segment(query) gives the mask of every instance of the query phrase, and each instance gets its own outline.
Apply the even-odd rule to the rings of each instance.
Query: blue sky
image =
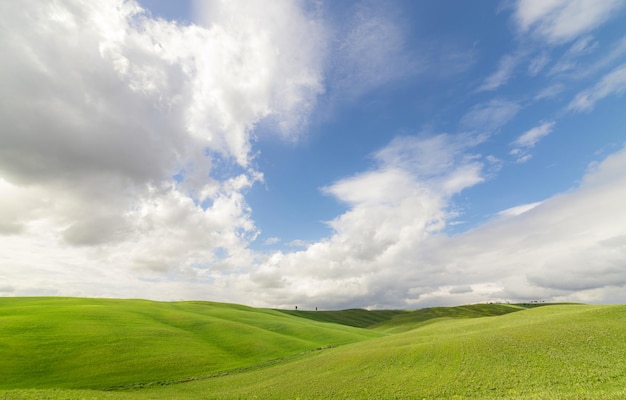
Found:
[[[271,307],[404,308],[489,301],[576,301],[596,303],[626,301],[626,173],[626,106],[626,1],[520,0],[495,2],[357,1],[100,1],[66,0],[58,2],[32,1],[19,8],[0,6],[0,21],[6,32],[0,43],[6,61],[0,68],[1,94],[0,174],[0,295],[56,295],[148,298],[162,300],[205,299]]]

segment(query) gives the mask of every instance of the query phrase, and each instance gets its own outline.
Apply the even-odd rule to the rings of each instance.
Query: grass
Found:
[[[430,323],[447,318],[475,318],[502,315],[544,305],[539,303],[525,304],[493,304],[479,304],[451,307],[439,307],[427,308],[413,311],[399,310],[376,310],[352,309],[336,311],[314,311],[280,310],[284,313],[295,316],[322,322],[326,322],[371,329],[393,333],[404,332],[421,326],[425,323]]]
[[[324,347],[341,345],[375,337],[382,334],[339,325],[331,325],[290,317],[277,311],[258,309],[236,305],[204,302],[161,303],[139,300],[83,299],[69,298],[1,298],[0,304],[0,389],[17,388],[93,388],[121,387],[152,382],[181,380],[200,375],[209,375],[259,364]]]
[[[368,328],[372,326],[394,318],[398,316],[408,314],[408,311],[398,310],[376,310],[370,311],[362,309],[347,309],[349,310],[329,311],[307,311],[285,310],[279,310],[282,312],[293,316],[310,319],[315,321],[333,323],[362,328]]]
[[[221,399],[252,398],[282,399],[286,398],[319,399],[350,398],[446,399],[479,398],[491,399],[510,398],[557,398],[588,399],[623,398],[626,379],[624,367],[626,363],[626,307],[552,306],[491,318],[445,320],[404,333],[335,348],[286,364],[249,373],[232,375],[212,380],[162,388],[150,393],[173,397],[188,395],[193,398]]]
[[[496,304],[475,304],[455,307],[436,307],[417,310],[400,314],[370,327],[376,330],[392,333],[397,333],[406,332],[428,324],[441,321],[447,319],[462,319],[486,317],[503,315],[514,312],[525,310],[528,306],[522,305]]]
[[[482,305],[397,313],[364,329],[313,320],[276,311],[212,303],[155,303],[151,302],[75,299],[14,299],[8,304],[0,299],[0,361],[0,399],[73,399],[108,398],[167,399],[176,398],[221,399],[334,399],[338,398],[377,399],[624,399],[626,393],[626,306],[552,305],[529,309],[519,306]],[[172,344],[168,335],[154,337],[148,347],[134,350],[137,340],[126,350],[134,354],[113,356],[105,351],[108,341],[102,330],[110,332],[123,315],[129,322],[124,333],[132,338],[139,335],[133,332],[143,326],[143,335],[158,329],[177,332],[175,342],[183,339],[184,345]],[[87,361],[74,359],[80,352],[90,352],[90,358],[111,363],[104,370],[120,367],[126,382],[145,382],[153,385],[124,386],[112,391],[98,391],[105,386],[100,377],[75,365]],[[58,326],[86,316],[75,310],[62,319],[50,313],[44,318],[41,311],[48,308],[62,314],[80,305],[99,305],[117,310],[102,313],[105,328],[99,327],[94,316],[84,335]],[[213,351],[203,347],[187,347],[191,343],[224,343],[220,358],[197,369],[187,367],[196,352],[207,355]],[[30,372],[11,370],[19,364],[32,369],[42,354],[54,360],[54,351],[60,352],[57,365],[45,371],[48,375],[28,376]],[[53,343],[45,352],[35,343],[52,333],[55,328],[64,335],[74,332],[72,339]],[[149,361],[136,359],[139,353],[167,361],[163,352],[177,354],[181,362],[166,368],[160,360],[152,371]],[[25,335],[7,328],[17,329],[16,320],[33,317],[40,325]],[[137,377],[124,365],[123,359],[151,372]],[[350,310],[334,318],[353,320],[363,313]],[[73,344],[77,339],[79,351],[58,348],[59,343]],[[229,339],[217,333],[222,326],[225,321]],[[284,342],[271,343],[271,338],[278,333]],[[59,372],[61,364],[75,368]],[[212,330],[206,327],[207,320],[214,323]],[[93,349],[79,345],[90,342]],[[153,378],[162,372],[162,381]],[[222,338],[213,340],[213,332]],[[229,323],[240,324],[235,330]],[[404,323],[411,329],[400,329]],[[6,381],[7,373],[14,381]],[[21,339],[9,339],[15,334]]]

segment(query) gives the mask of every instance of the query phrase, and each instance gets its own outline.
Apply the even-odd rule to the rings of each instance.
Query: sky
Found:
[[[626,295],[626,0],[397,1],[115,0],[21,0],[19,7],[5,0],[0,7],[0,296],[61,296],[139,298],[169,301],[194,299],[237,303],[260,307],[315,309],[369,308],[416,308],[486,302],[566,301],[592,303],[625,303]]]

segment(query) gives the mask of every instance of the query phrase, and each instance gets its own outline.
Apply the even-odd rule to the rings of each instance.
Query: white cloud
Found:
[[[314,243],[315,242],[300,240],[294,240],[289,243],[290,248],[291,247],[298,247],[305,248]]]
[[[586,66],[579,71],[576,77],[581,78],[592,75],[615,64],[615,61],[619,61],[626,52],[626,36],[624,36],[618,40],[611,46],[611,50],[605,55],[596,59],[594,63]]]
[[[500,213],[499,217],[477,228],[452,236],[445,236],[440,229],[455,215],[446,213],[451,199],[433,189],[430,179],[420,180],[406,171],[383,169],[371,171],[336,183],[326,190],[351,204],[350,209],[331,222],[336,233],[331,237],[308,246],[305,250],[288,254],[276,253],[263,263],[246,288],[251,291],[263,285],[262,304],[282,305],[301,304],[306,306],[327,305],[337,307],[367,306],[372,307],[420,307],[438,304],[458,304],[487,301],[526,301],[530,300],[606,302],[621,298],[614,289],[626,285],[626,234],[621,223],[626,199],[626,148],[591,167],[579,186],[564,193],[542,201],[513,207]],[[386,190],[383,175],[402,185],[401,195]],[[461,162],[452,169],[463,170],[468,166]],[[434,179],[449,179],[452,173],[448,172]],[[416,147],[421,140],[414,138]],[[450,156],[442,153],[443,160]]]
[[[508,122],[520,111],[521,107],[518,103],[511,101],[500,99],[495,99],[488,102],[475,105],[461,118],[461,125],[464,129],[468,129],[485,133],[492,133],[502,127]]]
[[[600,73],[605,73],[608,68],[614,68],[626,52],[626,37],[622,37],[607,46],[601,46],[599,41],[594,39],[590,34],[579,39],[575,42],[569,48],[548,71],[548,75],[554,78],[580,80],[585,79],[594,78]],[[603,47],[609,50],[604,51]]]
[[[499,212],[498,215],[508,217],[512,217],[520,215],[533,209],[541,204],[541,202],[535,202],[533,203],[525,204],[513,207]]]
[[[143,296],[163,298],[188,286],[192,297],[203,282],[214,282],[213,290],[231,298],[228,290],[221,291],[221,271],[235,271],[251,264],[255,258],[246,245],[258,235],[243,194],[263,176],[251,167],[252,128],[262,119],[271,118],[285,137],[296,137],[322,90],[323,26],[292,2],[275,2],[255,8],[236,8],[233,2],[214,4],[216,13],[209,26],[181,25],[149,17],[134,1],[24,1],[18,6],[0,2],[0,15],[4,33],[0,38],[3,61],[0,65],[0,118],[3,122],[0,140],[0,272],[15,288],[14,293],[61,293],[83,295],[132,295],[142,280],[154,281],[154,287],[142,287]]]
[[[611,95],[620,95],[626,92],[626,64],[622,64],[607,74],[595,85],[593,87],[578,93],[568,106],[568,109],[572,111],[589,111],[593,109],[595,103]]]
[[[363,204],[375,206],[380,205],[394,205],[401,201],[412,193],[415,189],[413,182],[413,178],[410,173],[404,170],[396,168],[387,168],[365,173],[346,179],[338,183],[324,189],[325,192],[333,195],[342,201],[352,206]]]
[[[196,140],[202,145],[233,159],[245,167],[250,157],[250,130],[255,123],[267,116],[290,119],[292,114],[305,117],[322,90],[318,49],[315,45],[315,31],[290,3],[262,8],[274,16],[285,14],[281,20],[272,19],[271,23],[260,14],[256,18],[227,7],[223,12],[238,24],[213,24],[209,30],[194,26],[179,26],[164,21],[147,19],[134,3],[101,2],[97,7],[86,2],[68,1],[56,7],[46,3],[24,3],[20,11],[8,6],[3,11],[10,26],[3,40],[4,53],[12,55],[2,67],[5,86],[3,101],[3,116],[10,125],[24,128],[3,134],[6,142],[10,137],[12,146],[4,146],[5,151],[20,155],[20,161],[11,156],[9,163],[25,172],[38,167],[33,163],[44,156],[47,173],[56,175],[56,169],[69,170],[65,164],[87,158],[92,159],[100,172],[104,169],[143,180],[160,176],[188,156],[186,143]],[[21,121],[22,116],[38,109],[37,118]],[[73,41],[66,41],[67,35],[79,33]],[[71,135],[82,131],[81,142]],[[25,30],[24,26],[39,26],[39,30]],[[7,77],[28,77],[28,82]],[[63,145],[73,140],[72,151]],[[40,8],[32,12],[26,12],[32,7]],[[129,114],[124,120],[118,116]],[[295,32],[283,34],[293,28]]]
[[[264,245],[271,245],[276,244],[281,242],[281,239],[277,237],[269,237],[271,238],[267,238],[264,242]]]
[[[527,131],[516,139],[515,141],[511,143],[515,148],[509,153],[516,158],[516,162],[521,164],[528,161],[533,156],[529,153],[529,149],[533,148],[539,140],[540,140],[551,133],[554,127],[555,123],[554,121],[547,121],[549,122],[544,122],[537,126]]]
[[[374,157],[384,168],[399,168],[423,179],[430,179],[437,176],[441,176],[454,167],[460,157],[465,157],[462,150],[475,146],[483,141],[483,137],[464,134],[455,136],[448,134],[441,134],[430,136],[420,137],[419,140],[412,136],[397,136],[386,146],[375,153]]]
[[[571,47],[567,50],[566,54],[569,56],[575,56],[589,54],[593,52],[598,46],[598,43],[591,34],[581,38],[574,42]]]
[[[329,222],[334,235],[313,243],[291,242],[304,248],[290,253],[256,254],[247,247],[258,234],[243,194],[263,176],[253,168],[252,130],[260,121],[271,117],[284,138],[296,138],[323,89],[324,27],[292,1],[240,7],[236,2],[211,3],[204,26],[183,26],[147,17],[133,2],[68,0],[54,2],[24,1],[17,7],[0,2],[2,24],[0,76],[0,120],[0,280],[0,292],[15,295],[54,294],[82,296],[144,297],[157,299],[206,298],[265,306],[291,305],[396,307],[498,300],[544,299],[598,301],[617,298],[626,281],[624,221],[626,149],[591,167],[579,187],[536,204],[513,207],[488,224],[448,237],[444,230],[458,214],[454,202],[459,193],[485,180],[487,169],[501,164],[497,159],[472,153],[475,147],[513,118],[522,107],[517,103],[500,99],[476,105],[464,116],[460,126],[471,134],[397,138],[373,155],[374,168],[325,186],[324,191],[346,204],[348,210]],[[393,26],[394,19],[372,13],[351,25],[343,47],[351,61],[363,61],[341,71],[348,82],[362,80],[361,93],[420,70],[409,58],[401,29]],[[569,5],[547,2],[548,7],[527,12],[522,28],[559,43],[570,36],[559,17]],[[571,109],[586,110],[606,96],[624,92],[623,65],[572,101]],[[539,126],[521,136],[518,149],[531,148],[553,128]],[[593,24],[582,21],[576,37],[588,32]],[[385,71],[385,57],[397,70]],[[543,28],[549,19],[558,22],[553,28]]]
[[[277,253],[264,262],[257,273],[252,276],[253,286],[275,287],[260,294],[266,303],[277,305],[298,304],[340,307],[391,304],[404,297],[406,288],[403,278],[413,264],[403,257],[430,236],[439,234],[446,224],[447,219],[456,214],[448,209],[451,197],[483,180],[483,160],[477,156],[468,155],[467,150],[481,142],[477,138],[466,135],[453,136],[444,134],[428,137],[398,137],[373,155],[377,163],[375,169],[339,181],[323,190],[349,205],[349,210],[328,223],[334,230],[332,237],[308,245],[304,250],[287,254]]]
[[[520,152],[519,149],[515,149],[511,151],[511,155],[517,156],[516,157],[515,163],[522,164],[530,160],[533,156],[533,155],[529,153],[524,151]]]
[[[541,124],[527,131],[519,137],[513,142],[513,145],[521,147],[534,147],[539,140],[551,133],[554,127],[555,123],[554,121],[548,121]]]
[[[481,91],[489,91],[494,90],[507,83],[520,61],[521,55],[516,54],[514,55],[505,55],[500,61],[498,65],[498,69],[491,75],[485,79],[481,86],[476,90]]]
[[[534,98],[535,101],[546,99],[550,99],[553,98],[561,93],[565,90],[565,86],[562,84],[556,83],[558,84],[553,84],[541,90]]]
[[[222,2],[196,1],[198,18],[212,32],[218,35],[214,43],[221,43],[203,54],[202,62],[209,71],[218,70],[216,75],[196,87],[199,93],[194,93],[194,97],[211,101],[220,92],[224,79],[230,90],[227,112],[232,116],[228,123],[235,124],[240,120],[257,122],[260,117],[269,116],[285,138],[299,134],[316,104],[317,95],[324,93],[323,74],[326,49],[326,27],[314,12],[305,14],[302,4],[286,1],[274,1],[270,3],[251,3],[241,0]]]
[[[593,53],[598,46],[598,42],[590,34],[574,42],[570,47],[549,71],[549,75],[555,75],[559,76],[565,74],[572,76],[583,74],[589,67],[586,63],[581,63],[585,56]]]
[[[572,40],[579,36],[589,32],[615,15],[615,11],[624,6],[624,0],[608,0],[599,2],[594,0],[547,0],[543,1],[527,0],[518,0],[515,6],[514,18],[520,31],[524,33],[528,32],[547,41],[552,44],[558,44]]]
[[[626,277],[623,266],[626,259],[626,251],[623,228],[619,222],[624,214],[622,204],[626,200],[625,179],[622,171],[626,164],[626,148],[591,168],[579,187],[544,201],[539,204],[531,204],[512,209],[505,213],[510,217],[496,220],[477,229],[442,242],[439,264],[448,266],[447,271],[451,276],[456,272],[463,274],[467,283],[473,283],[472,275],[486,275],[490,268],[494,276],[480,282],[493,284],[500,289],[490,294],[505,299],[542,297],[548,300],[555,298],[564,299],[580,298],[588,290],[599,290],[626,285]],[[450,250],[444,254],[443,248]]]

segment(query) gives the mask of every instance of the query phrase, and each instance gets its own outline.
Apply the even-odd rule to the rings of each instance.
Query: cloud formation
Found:
[[[611,95],[622,95],[626,90],[626,64],[622,64],[601,78],[599,82],[592,87],[577,94],[568,106],[568,109],[572,111],[589,111],[593,109],[595,103]]]
[[[523,33],[529,33],[550,43],[557,44],[569,41],[592,30],[613,16],[618,9],[624,6],[624,0],[610,0],[599,2],[591,0],[554,0],[548,1],[518,0],[515,5],[514,18],[519,30]]]
[[[438,304],[458,304],[485,301],[528,301],[532,300],[604,302],[626,283],[626,237],[621,226],[614,223],[616,216],[621,215],[626,197],[626,181],[622,172],[626,166],[626,147],[600,163],[591,165],[581,184],[566,193],[541,201],[504,210],[491,221],[473,230],[453,236],[442,235],[442,229],[453,216],[449,208],[452,198],[439,191],[433,182],[454,180],[457,175],[472,176],[464,187],[480,182],[480,167],[462,158],[456,162],[452,172],[421,179],[404,169],[388,169],[382,164],[375,170],[338,182],[325,190],[350,204],[350,210],[331,222],[336,234],[326,240],[311,245],[304,251],[286,254],[278,252],[271,256],[252,277],[255,287],[263,287],[264,302],[285,306],[284,300],[307,307],[332,304],[346,307],[365,304],[374,307],[414,307]],[[413,138],[413,145],[419,148],[429,142]],[[387,191],[391,183],[404,190]],[[394,147],[392,142],[384,151]]]
[[[270,117],[284,137],[298,135],[299,126],[313,108],[318,94],[322,91],[320,53],[314,36],[324,29],[310,16],[291,2],[274,2],[254,11],[269,18],[251,17],[231,2],[215,4],[215,17],[206,27],[179,24],[149,17],[134,1],[67,1],[57,2],[24,1],[17,7],[3,2],[0,7],[4,27],[0,47],[4,60],[0,67],[0,118],[4,122],[0,142],[0,230],[4,256],[0,275],[11,275],[21,268],[41,269],[41,277],[52,260],[60,260],[66,271],[77,270],[75,280],[97,278],[104,270],[119,269],[122,275],[160,274],[205,279],[214,270],[239,268],[252,262],[247,245],[258,233],[243,194],[263,176],[252,167],[252,129],[260,120]],[[29,243],[36,243],[42,260],[26,251]],[[28,283],[30,288],[49,285],[45,281]]]
[[[460,122],[462,128],[485,133],[490,134],[504,126],[508,122],[521,110],[521,106],[517,102],[503,99],[494,99],[487,102],[478,104],[472,107],[462,118]]]
[[[537,126],[527,131],[516,139],[511,145],[515,148],[509,153],[516,157],[516,163],[522,163],[528,161],[532,156],[529,152],[540,140],[551,133],[554,127],[555,123],[554,121],[547,121],[549,122],[544,122]]]
[[[510,54],[503,57],[500,61],[497,69],[493,74],[486,78],[482,85],[478,89],[478,91],[489,91],[494,90],[507,83],[520,61],[521,55],[517,54],[513,55]],[[537,71],[541,68],[540,63],[532,67],[533,72]]]
[[[371,170],[339,181],[323,190],[350,206],[348,211],[329,222],[335,233],[329,238],[310,245],[305,250],[286,254],[279,252],[271,256],[251,277],[254,284],[264,288],[262,296],[266,302],[285,306],[284,301],[311,306],[315,303],[323,307],[332,304],[346,307],[365,302],[372,306],[401,306],[398,300],[407,296],[407,285],[413,284],[420,268],[410,254],[425,240],[441,231],[455,212],[448,207],[452,196],[482,181],[484,162],[475,156],[468,155],[466,151],[480,141],[467,137],[442,134],[430,137],[398,137],[373,155],[377,165]]]
[[[620,223],[626,198],[626,148],[590,166],[580,183],[565,192],[545,198],[532,198],[502,211],[491,210],[486,223],[452,235],[466,193],[491,179],[509,150],[519,163],[530,159],[532,149],[556,128],[555,115],[517,125],[515,119],[537,106],[514,90],[507,96],[495,92],[521,78],[541,79],[534,101],[573,94],[568,111],[591,112],[602,99],[621,96],[626,90],[626,66],[614,65],[625,53],[624,37],[612,44],[609,52],[600,53],[600,40],[589,34],[623,5],[623,1],[516,1],[512,15],[519,34],[549,45],[540,52],[530,49],[501,57],[495,72],[485,79],[484,70],[467,85],[455,86],[454,79],[472,66],[477,53],[448,43],[411,42],[400,12],[367,2],[351,5],[343,23],[331,26],[319,16],[327,10],[317,2],[197,2],[198,24],[183,24],[154,18],[134,1],[25,0],[17,7],[1,2],[0,121],[0,283],[0,293],[10,295],[52,295],[140,297],[159,299],[200,298],[276,307],[410,307],[501,300],[625,301],[626,235]],[[330,104],[339,97],[352,103],[375,91],[415,78],[398,103],[413,112],[421,98],[416,88],[428,77],[450,81],[439,116],[450,130],[427,128],[427,132],[450,132],[412,135],[412,128],[398,128],[369,148],[371,165],[346,176],[334,176],[319,191],[342,205],[342,211],[326,222],[333,233],[318,240],[268,237],[261,252],[250,246],[260,234],[245,195],[264,177],[257,165],[256,135],[274,134],[284,141],[298,141],[322,99]],[[497,140],[505,141],[501,156],[485,146]],[[583,77],[588,78],[582,91],[568,84]],[[503,128],[523,133],[511,142]],[[513,73],[526,60],[528,74]],[[588,54],[599,55],[595,62],[584,64]],[[567,46],[559,58],[552,49]],[[415,124],[414,113],[403,124]]]

